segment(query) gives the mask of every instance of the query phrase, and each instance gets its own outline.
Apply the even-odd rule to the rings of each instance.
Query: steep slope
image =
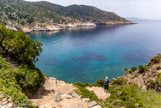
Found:
[[[152,58],[148,65],[147,65],[143,67],[144,66],[139,66],[138,69],[134,69],[135,67],[132,68],[128,70],[128,72],[121,78],[127,79],[128,82],[137,84],[138,85],[141,87],[142,87],[143,90],[149,89],[153,89],[161,93],[161,54],[158,54],[158,55]]]
[[[86,25],[105,24],[118,24],[133,23],[111,12],[107,12],[91,6],[77,5],[73,5],[66,7],[65,7],[48,2],[43,1],[39,2],[29,2],[22,0],[1,0],[0,3],[0,22],[2,22],[9,26],[8,27],[13,29],[16,30],[19,28],[24,28],[22,27],[30,26],[30,29],[35,29],[31,27],[36,26],[35,30],[50,30],[50,28],[57,27],[55,28],[60,28],[64,27],[65,28],[70,27],[69,24],[78,24],[73,26],[79,26],[83,23],[89,23]]]

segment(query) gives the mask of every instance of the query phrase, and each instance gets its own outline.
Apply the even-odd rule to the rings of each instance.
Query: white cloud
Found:
[[[80,4],[96,6],[97,7],[104,10],[114,12],[123,17],[135,17],[149,19],[156,19],[161,20],[161,0],[45,0],[56,4],[64,5],[62,6],[67,6],[73,4]],[[29,1],[45,1],[43,0],[26,0]]]

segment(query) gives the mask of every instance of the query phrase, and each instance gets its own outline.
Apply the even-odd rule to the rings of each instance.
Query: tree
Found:
[[[42,50],[41,46],[43,45],[39,42],[35,40],[33,40],[27,35],[23,31],[13,32],[12,30],[8,29],[3,25],[5,24],[0,24],[0,52],[4,55],[6,55],[12,58],[13,59],[14,59],[20,63],[29,63],[27,64],[32,63],[38,61],[37,55],[38,57],[41,54]]]

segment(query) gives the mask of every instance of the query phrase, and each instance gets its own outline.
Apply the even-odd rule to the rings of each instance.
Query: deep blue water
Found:
[[[161,21],[137,21],[139,24],[127,25],[103,26],[99,26],[95,28],[68,30],[63,30],[59,32],[34,32],[29,35],[34,39],[43,42],[43,51],[40,57],[38,62],[36,63],[37,67],[41,69],[43,73],[55,78],[69,82],[86,82],[93,83],[99,79],[104,79],[107,75],[111,79],[116,78],[124,74],[124,68],[129,68],[135,66],[144,65],[148,63],[151,58],[161,52]]]

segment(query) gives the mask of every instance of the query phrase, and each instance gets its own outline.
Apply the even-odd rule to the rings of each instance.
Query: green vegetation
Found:
[[[72,23],[83,22],[87,22],[91,21],[92,22],[105,23],[109,21],[118,21],[127,22],[129,21],[123,18],[122,18],[114,13],[110,12],[106,12],[101,10],[94,7],[81,5],[74,5],[66,7],[65,7],[47,2],[43,1],[39,2],[29,2],[22,0],[0,0],[0,22],[4,22],[4,24],[8,24],[10,21],[12,24],[13,25],[19,26],[30,25],[35,25],[35,23],[48,23],[46,24],[53,23],[63,24]]]
[[[128,81],[122,81],[125,79],[116,79],[118,80],[114,81],[110,87],[109,92],[110,90],[111,96],[110,98],[106,100],[106,102],[111,103],[112,103],[113,107],[120,106],[125,106],[127,108],[139,108],[137,107],[146,108],[150,108],[148,107],[154,108],[158,108],[158,106],[161,106],[161,102],[160,100],[161,96],[160,94],[153,90],[148,90],[145,92],[143,92],[139,86],[134,84],[129,84],[125,83]],[[121,84],[117,82],[119,82],[124,82]]]
[[[131,69],[133,72],[137,70],[137,68],[136,67],[132,67]]]
[[[160,86],[161,84],[161,73],[158,73],[157,77],[157,81]]]
[[[16,69],[13,69],[11,64],[7,62],[2,58],[0,56],[0,92],[4,94],[5,94],[6,97],[11,97],[15,105],[22,106],[34,107],[28,99],[25,93],[30,92],[35,89],[39,87],[40,87],[40,83],[44,82],[43,81],[42,75],[39,71],[35,69],[31,69],[26,67],[20,67]]]
[[[0,53],[6,56],[8,56],[17,61],[20,63],[25,63],[30,64],[37,61],[37,56],[39,56],[42,51],[42,47],[41,49],[42,44],[40,42],[36,41],[33,40],[22,31],[14,32],[12,30],[8,29],[2,24],[0,24]]]
[[[92,101],[94,100],[98,102],[99,102],[99,100],[97,96],[96,96],[94,92],[87,90],[85,87],[77,86],[79,89],[76,90],[76,94],[77,92],[78,94],[83,96],[83,98],[89,98],[91,102]]]
[[[41,54],[39,53],[42,51],[41,47],[41,43],[33,40],[23,32],[22,31],[16,32],[14,32],[10,30],[5,28],[5,27],[2,23],[0,26],[0,74],[0,93],[4,94],[7,98],[11,98],[13,101],[15,105],[25,107],[34,107],[29,100],[26,95],[27,93],[32,92],[38,89],[43,84],[44,80],[43,74],[42,74],[40,70],[36,68],[34,64],[38,59],[36,57]],[[8,62],[5,60],[10,60],[10,59],[15,61],[15,64],[19,63],[19,66],[16,67],[15,65]],[[1,56],[5,57],[7,59],[2,58]]]
[[[160,62],[161,60],[161,54],[158,54],[158,55],[152,58],[150,63],[152,64],[156,64]]]
[[[138,72],[140,73],[144,73],[145,71],[144,67],[141,65],[138,67]]]

